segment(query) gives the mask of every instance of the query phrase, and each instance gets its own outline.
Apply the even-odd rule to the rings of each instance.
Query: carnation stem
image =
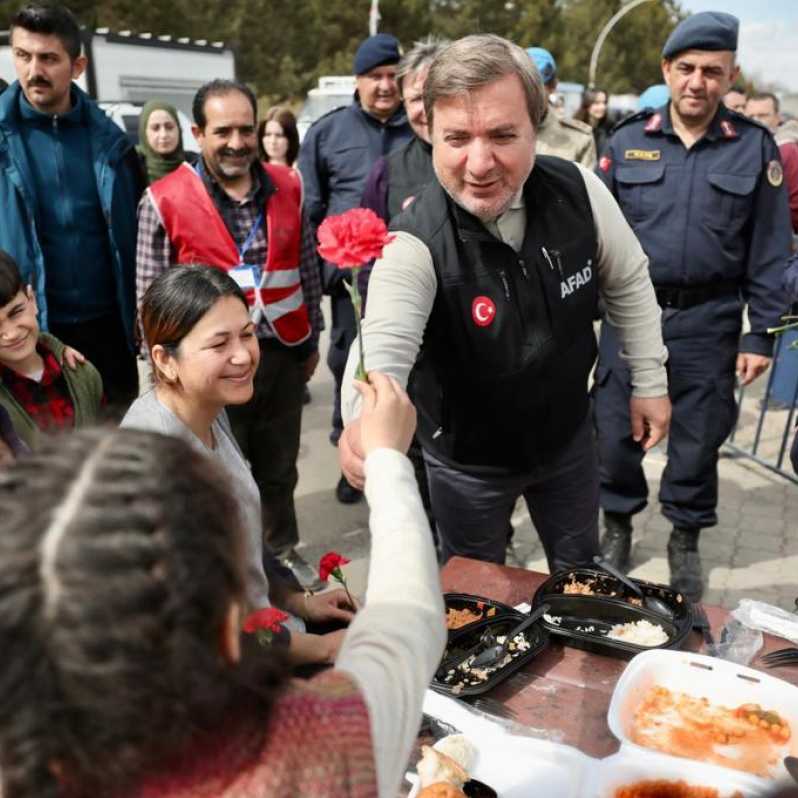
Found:
[[[361,318],[362,302],[358,284],[358,276],[360,267],[354,267],[352,270],[352,283],[350,291],[350,295],[354,310],[356,327],[358,340],[359,358],[355,376],[360,381],[368,382],[368,378],[364,363],[364,356]]]

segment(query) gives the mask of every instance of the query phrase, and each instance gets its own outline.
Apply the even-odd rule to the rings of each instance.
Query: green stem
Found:
[[[364,356],[361,318],[362,302],[358,285],[358,275],[360,267],[354,267],[352,270],[352,284],[350,292],[351,299],[354,309],[357,334],[359,349],[359,358],[358,365],[355,376],[360,381],[368,382],[368,379],[364,364]]]

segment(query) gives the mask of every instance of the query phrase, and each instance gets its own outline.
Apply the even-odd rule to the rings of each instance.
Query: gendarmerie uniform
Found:
[[[486,225],[454,203],[437,182],[429,186],[391,226],[399,232],[373,270],[364,332],[366,367],[391,374],[405,386],[413,369],[411,385],[419,414],[418,434],[427,461],[433,510],[438,525],[444,559],[456,554],[503,562],[508,521],[518,495],[525,497],[553,569],[589,563],[597,548],[597,474],[586,387],[596,353],[592,322],[600,293],[623,334],[625,351],[634,374],[634,389],[637,396],[663,396],[667,390],[658,309],[648,275],[648,261],[610,195],[593,174],[560,158],[539,157],[525,185],[504,215]],[[347,421],[357,414],[359,402],[346,378],[343,409]],[[350,353],[348,369],[354,371],[356,344]]]

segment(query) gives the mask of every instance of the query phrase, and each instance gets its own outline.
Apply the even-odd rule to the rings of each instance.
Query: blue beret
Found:
[[[722,12],[700,12],[690,16],[678,24],[667,40],[662,52],[662,57],[668,59],[683,51],[691,49],[713,51],[736,51],[738,42],[739,20],[733,15]]]
[[[638,99],[637,108],[641,110],[648,107],[653,108],[658,108],[666,104],[670,98],[670,91],[667,85],[663,84],[656,84],[649,87],[642,93]]]
[[[354,59],[353,70],[355,75],[362,75],[379,66],[398,63],[401,57],[400,42],[391,34],[379,33],[364,40],[357,49]]]
[[[557,70],[556,62],[549,51],[540,47],[531,47],[525,50],[534,63],[540,74],[544,84],[548,84],[555,78]]]

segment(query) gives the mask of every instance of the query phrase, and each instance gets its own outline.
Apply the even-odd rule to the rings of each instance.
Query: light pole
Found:
[[[371,0],[369,16],[369,35],[372,36],[376,35],[378,31],[378,25],[380,17],[379,10],[379,0]]]
[[[617,22],[632,9],[650,0],[633,0],[620,8],[610,19],[606,24],[598,36],[591,55],[589,70],[589,80],[588,84],[589,88],[595,88],[595,78],[600,51],[608,35]]]

